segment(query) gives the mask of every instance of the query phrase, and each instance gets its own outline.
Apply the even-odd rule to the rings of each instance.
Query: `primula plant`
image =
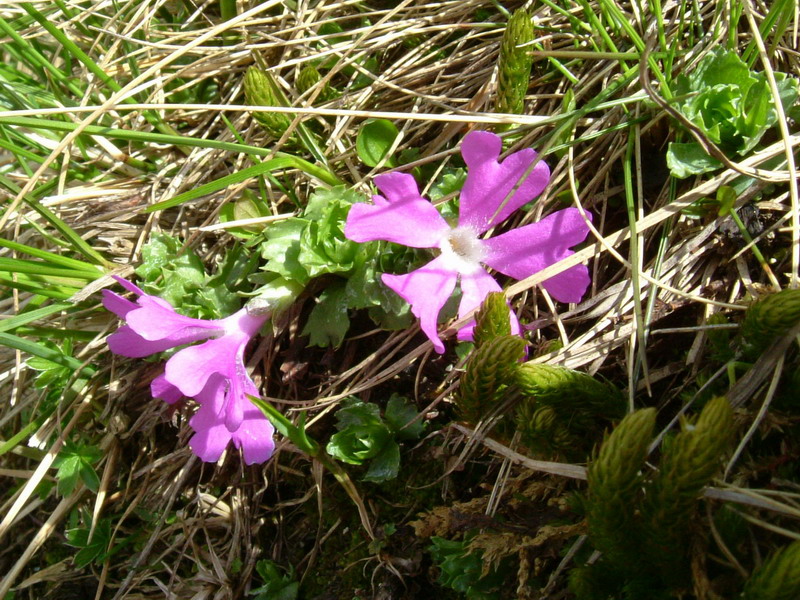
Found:
[[[488,239],[480,238],[483,234],[503,222],[516,210],[540,195],[548,183],[549,170],[532,149],[520,150],[498,162],[502,146],[501,138],[489,132],[473,131],[464,138],[461,152],[469,170],[460,195],[460,209],[457,223],[450,224],[430,202],[421,196],[415,179],[409,174],[395,172],[375,176],[375,184],[383,195],[374,195],[372,204],[355,204],[349,212],[345,229],[348,238],[360,242],[383,240],[415,248],[437,248],[441,253],[426,265],[405,275],[383,273],[382,281],[410,304],[413,314],[419,318],[421,327],[440,354],[445,350],[437,331],[439,314],[459,282],[462,295],[457,315],[462,318],[477,308],[488,293],[501,290],[499,283],[485,270],[486,266],[515,279],[521,280],[573,254],[571,247],[584,241],[589,229],[579,209],[571,208],[557,211],[538,222],[526,225]],[[555,299],[565,302],[579,302],[590,284],[587,266],[577,265],[545,281],[542,285]],[[460,328],[458,339],[470,340],[475,322]],[[520,333],[520,325],[512,313],[512,332]]]
[[[247,395],[258,395],[257,388],[245,369],[244,352],[248,343],[270,317],[272,310],[251,314],[246,307],[223,319],[213,320],[191,318],[180,314],[165,300],[147,294],[131,282],[117,277],[117,281],[137,298],[133,302],[109,290],[103,290],[103,305],[127,323],[108,338],[108,346],[114,353],[128,357],[142,357],[203,340],[202,344],[182,348],[167,361],[164,372],[152,381],[151,390],[153,396],[172,404],[185,396],[194,398],[201,406],[189,422],[195,433],[190,442],[191,450],[204,461],[215,462],[231,442],[242,451],[246,464],[265,462],[271,456],[274,449],[272,425],[248,399]],[[295,298],[299,290],[293,285],[272,285],[271,309],[278,309]]]
[[[730,157],[744,156],[758,145],[764,135],[777,121],[777,113],[772,103],[772,97],[766,74],[752,72],[735,52],[716,47],[706,55],[688,76],[682,75],[677,78],[677,109]],[[670,142],[667,154],[667,163],[674,176],[682,178],[711,171],[723,167],[721,162],[707,154],[697,141],[682,143]],[[777,87],[784,110],[788,111],[798,98],[798,80],[780,72],[775,74]]]
[[[401,458],[399,441],[416,439],[421,435],[424,428],[424,422],[415,419],[418,415],[414,407],[399,395],[393,394],[387,404],[384,418],[381,418],[380,409],[376,404],[362,402],[355,400],[347,403],[336,413],[338,433],[333,435],[326,449],[329,454],[349,464],[360,465],[370,460],[370,465],[363,479],[367,481],[380,482],[395,478],[398,474]]]

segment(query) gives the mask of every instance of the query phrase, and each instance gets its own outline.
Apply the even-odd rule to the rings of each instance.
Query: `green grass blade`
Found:
[[[111,77],[79,47],[54,24],[41,13],[28,3],[21,3],[20,7],[24,10],[57,40],[69,54],[73,56],[79,61],[93,74],[104,83],[107,87],[115,92],[120,92],[123,88]],[[143,116],[153,125],[165,133],[174,133],[173,129],[161,119],[159,115],[152,111],[143,111]],[[126,97],[122,101],[128,103],[137,103],[136,99],[132,97]]]
[[[39,279],[35,276],[31,276],[23,273],[12,273],[0,271],[0,283],[6,287],[19,289],[19,290],[59,300],[66,300],[82,289],[83,283],[79,281],[61,278],[57,278],[50,276]],[[64,284],[71,287],[64,287],[57,284]]]
[[[159,210],[163,210],[220,190],[224,188],[273,171],[288,168],[296,168],[330,185],[337,185],[342,183],[331,172],[302,159],[292,156],[280,156],[218,179],[193,189],[167,200],[148,207],[144,212],[151,212]]]
[[[58,231],[63,235],[72,247],[73,250],[83,255],[97,265],[104,265],[108,264],[102,255],[95,250],[76,232],[57,216],[48,208],[42,205],[28,194],[24,198],[25,203],[36,211]],[[0,175],[0,183],[15,194],[19,193],[21,188],[4,176]]]
[[[13,45],[16,45],[17,52],[22,54],[21,59],[35,69],[46,70],[56,80],[65,86],[74,96],[79,98],[83,96],[83,92],[66,74],[56,67],[39,52],[26,40],[19,35],[9,23],[0,17],[0,31],[11,38],[12,43],[6,43],[6,50],[10,50]]]
[[[7,319],[0,320],[0,332],[11,331],[17,328],[46,317],[73,307],[73,305],[68,303],[56,303],[47,306],[19,314]]]
[[[30,355],[39,357],[64,366],[74,371],[81,370],[81,374],[87,376],[91,376],[97,371],[93,368],[88,366],[83,366],[82,362],[70,356],[67,356],[57,350],[48,347],[5,332],[0,332],[0,345],[1,345],[24,352]]]
[[[92,264],[59,255],[54,253],[2,238],[0,238],[0,247],[5,247],[51,263],[56,265],[60,265],[71,269],[83,272],[88,272],[95,268]],[[98,275],[102,274],[98,269]]]
[[[84,133],[105,138],[159,144],[217,149],[235,153],[242,153],[257,156],[268,156],[273,154],[273,150],[248,145],[209,139],[199,139],[173,134],[162,134],[151,132],[118,129],[95,125],[91,125],[84,128]],[[74,123],[37,118],[16,116],[0,116],[0,122],[18,126],[54,131],[71,132],[79,126]],[[278,151],[277,156],[282,156]]]
[[[71,278],[89,281],[93,281],[101,275],[95,270],[89,271],[66,269],[62,267],[54,266],[38,261],[10,258],[4,258],[0,257],[0,271],[6,271],[12,273],[25,273],[44,276],[51,276]]]

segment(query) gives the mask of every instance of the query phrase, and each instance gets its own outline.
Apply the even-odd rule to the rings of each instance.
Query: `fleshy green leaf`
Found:
[[[667,156],[667,164],[673,176],[681,179],[715,170],[722,167],[722,163],[716,159],[707,154],[700,144],[696,142],[684,143],[671,142],[668,147]]]
[[[266,232],[266,241],[260,245],[261,257],[267,261],[263,268],[268,271],[276,273],[288,279],[304,284],[310,279],[308,272],[299,260],[300,250],[300,238],[308,223],[304,219],[292,218],[272,225]]]
[[[251,591],[250,595],[255,596],[255,600],[295,600],[298,596],[300,583],[295,580],[294,569],[290,568],[287,573],[273,561],[264,559],[257,562],[256,567],[256,571],[265,584]]]
[[[343,283],[337,283],[328,287],[320,296],[318,302],[311,312],[301,335],[310,335],[309,345],[323,347],[338,347],[342,342],[349,328],[350,323],[347,310],[347,300]]]
[[[337,433],[332,436],[326,448],[329,454],[345,462],[358,465],[367,460],[378,456],[387,444],[394,443],[391,439],[391,434],[383,423],[364,425],[352,425]]]
[[[390,121],[386,119],[368,119],[362,124],[357,135],[356,146],[358,156],[364,164],[370,167],[375,167],[387,156],[394,142],[400,134],[396,126]],[[385,167],[394,167],[395,162],[392,156],[385,161]]]
[[[370,481],[376,483],[382,482],[396,478],[398,474],[400,465],[400,448],[396,442],[391,441],[384,445],[382,450],[372,460],[366,473],[363,478],[364,481]]]
[[[706,136],[730,156],[742,156],[756,148],[766,131],[775,124],[777,113],[773,106],[772,94],[764,74],[751,72],[734,51],[716,47],[702,59],[688,76],[682,75],[677,78],[675,107],[688,119],[703,131]],[[667,161],[673,175],[681,178],[714,170],[721,166],[716,160],[710,157],[696,144],[673,144],[668,149]],[[776,72],[779,99],[786,111],[797,99],[798,85],[797,80]]]

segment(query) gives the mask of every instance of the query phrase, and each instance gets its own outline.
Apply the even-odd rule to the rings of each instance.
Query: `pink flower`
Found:
[[[248,399],[247,394],[258,395],[257,388],[245,370],[244,352],[248,343],[267,319],[268,315],[250,315],[245,308],[226,318],[218,320],[196,319],[180,315],[165,300],[147,294],[135,285],[123,279],[114,277],[120,284],[138,297],[134,303],[109,290],[103,290],[103,305],[128,323],[107,338],[109,347],[114,353],[129,357],[140,357],[202,340],[206,342],[179,350],[167,361],[164,373],[153,380],[151,390],[153,396],[172,403],[184,396],[195,398],[201,406],[189,423],[196,432],[190,443],[193,450],[203,461],[216,461],[229,442],[242,449],[247,464],[266,461],[273,452],[273,426]]]
[[[227,427],[224,419],[220,418],[230,397],[229,381],[216,374],[209,379],[207,384],[195,398],[201,406],[189,422],[195,433],[189,443],[194,453],[205,462],[216,462],[231,441],[236,448],[242,448],[245,464],[263,463],[270,458],[274,450],[273,434],[274,428],[257,407],[244,397],[242,416],[239,427],[232,431]],[[243,392],[258,397],[258,391],[252,381],[247,377]]]
[[[489,292],[502,290],[494,278],[485,270],[484,265],[515,279],[521,280],[572,254],[569,248],[583,241],[589,229],[578,209],[570,208],[558,211],[539,221],[487,239],[479,237],[506,219],[517,209],[538,196],[547,185],[550,171],[544,162],[537,163],[524,180],[519,182],[536,160],[537,154],[531,149],[521,150],[498,162],[502,146],[501,139],[490,132],[472,131],[463,140],[461,152],[469,171],[460,196],[460,212],[457,226],[451,226],[430,202],[421,197],[415,179],[408,174],[394,172],[375,176],[375,184],[383,195],[373,195],[373,204],[355,204],[349,212],[344,235],[357,242],[383,240],[417,248],[438,248],[441,254],[426,265],[405,275],[382,274],[382,281],[411,304],[413,314],[419,318],[422,329],[440,354],[445,350],[437,331],[438,315],[459,281],[462,295],[458,313],[460,318],[478,307]],[[564,302],[579,302],[590,282],[587,266],[577,265],[543,282],[543,287],[557,300]],[[471,339],[474,322],[459,330],[458,339]],[[512,331],[519,334],[519,323],[512,314]]]

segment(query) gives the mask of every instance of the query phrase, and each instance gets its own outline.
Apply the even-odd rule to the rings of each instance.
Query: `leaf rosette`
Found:
[[[381,453],[386,445],[393,442],[393,436],[387,425],[381,419],[378,406],[370,403],[354,402],[337,412],[337,428],[341,430],[333,435],[327,447],[328,453],[344,462],[359,465]]]

